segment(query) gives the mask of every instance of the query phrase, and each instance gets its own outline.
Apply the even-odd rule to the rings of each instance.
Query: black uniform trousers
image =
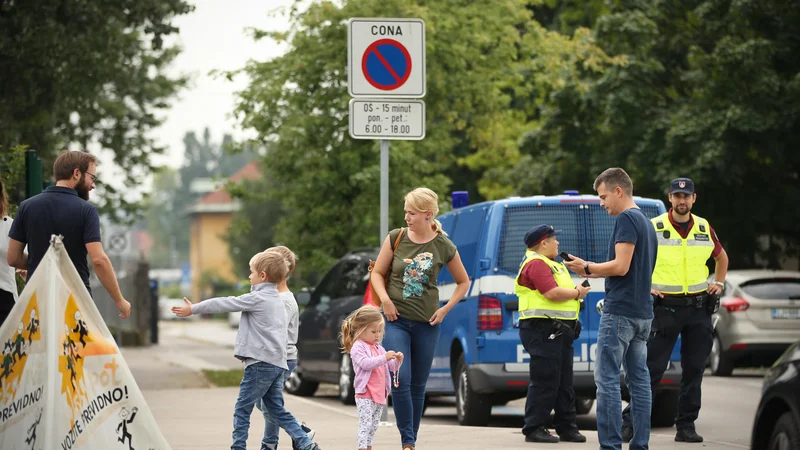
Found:
[[[520,321],[520,336],[522,344],[530,356],[529,373],[530,377],[525,408],[523,434],[527,435],[537,429],[546,427],[551,411],[555,410],[553,425],[557,433],[561,435],[572,430],[577,430],[575,396],[573,388],[573,348],[574,332],[572,326],[557,326],[549,319],[526,319]],[[553,339],[549,339],[550,335],[555,335]]]
[[[0,324],[1,326],[9,314],[15,304],[13,293],[0,289]]]
[[[657,306],[654,310],[654,316],[650,339],[647,345],[647,362],[651,379],[651,388],[655,399],[655,392],[669,363],[671,354],[679,334],[681,338],[681,359],[682,373],[678,413],[676,420],[676,429],[694,429],[694,423],[698,417],[701,406],[701,385],[706,364],[713,343],[713,332],[710,314],[706,311],[705,307],[699,308],[692,306],[669,307]],[[632,426],[629,404],[623,412],[623,426]]]

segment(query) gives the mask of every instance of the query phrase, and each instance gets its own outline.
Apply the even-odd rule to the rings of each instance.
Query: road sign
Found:
[[[425,39],[425,22],[420,19],[395,19],[353,18],[348,21],[348,93],[353,97],[416,98],[424,97],[426,92]]]
[[[365,99],[351,99],[349,108],[350,116],[350,136],[357,139],[422,140],[425,135],[425,104],[423,100]]]

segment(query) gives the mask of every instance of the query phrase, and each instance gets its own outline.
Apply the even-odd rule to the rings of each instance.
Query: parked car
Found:
[[[514,291],[514,281],[525,251],[522,237],[533,225],[546,223],[564,231],[559,236],[562,250],[595,262],[605,262],[614,221],[599,204],[598,196],[552,196],[518,197],[465,206],[439,216],[445,230],[456,245],[472,284],[464,299],[454,307],[443,322],[427,387],[427,396],[455,396],[458,421],[463,425],[487,425],[493,407],[527,395],[529,357],[519,339],[518,322],[518,301]],[[351,311],[372,301],[368,286],[368,260],[377,258],[378,248],[353,250],[338,261],[317,286],[300,318],[298,367],[287,384],[288,392],[300,395],[313,395],[319,382],[338,383],[340,400],[353,404],[352,366],[348,355],[341,353],[338,335],[341,322]],[[597,394],[593,376],[598,325],[604,292],[604,279],[591,279],[592,290],[585,300],[585,307],[579,316],[584,330],[575,342],[574,383],[578,413],[587,415]],[[654,401],[652,421],[655,426],[671,426],[677,413],[680,366],[679,340]],[[447,302],[455,287],[455,282],[445,266],[437,279],[441,304]],[[636,197],[636,202],[650,218],[666,212],[662,201]],[[621,379],[625,397],[627,392]]]
[[[709,360],[709,366],[713,375],[722,376],[729,376],[735,367],[769,366],[793,343],[800,339],[800,272],[763,270],[731,270],[727,275],[719,312],[712,318],[715,322],[714,339]]]
[[[764,379],[761,398],[754,422],[751,444],[751,450],[769,449],[774,450],[793,450],[800,449],[800,377],[798,373],[800,369],[800,340],[791,346],[775,363],[768,371]]]

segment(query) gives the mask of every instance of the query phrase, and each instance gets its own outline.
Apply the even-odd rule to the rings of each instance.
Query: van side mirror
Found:
[[[307,306],[310,302],[311,296],[311,292],[305,288],[299,292],[297,293],[296,298],[298,305],[303,307]]]

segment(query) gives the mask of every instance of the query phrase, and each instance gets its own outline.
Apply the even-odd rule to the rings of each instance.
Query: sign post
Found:
[[[351,18],[348,23],[348,92],[352,98],[349,105],[349,134],[354,139],[380,139],[380,243],[389,234],[389,140],[422,140],[425,136],[425,102],[419,99],[425,96],[426,90],[425,35],[425,23],[422,19],[392,18]],[[384,405],[380,425],[385,426],[393,425],[388,421],[388,409]]]

